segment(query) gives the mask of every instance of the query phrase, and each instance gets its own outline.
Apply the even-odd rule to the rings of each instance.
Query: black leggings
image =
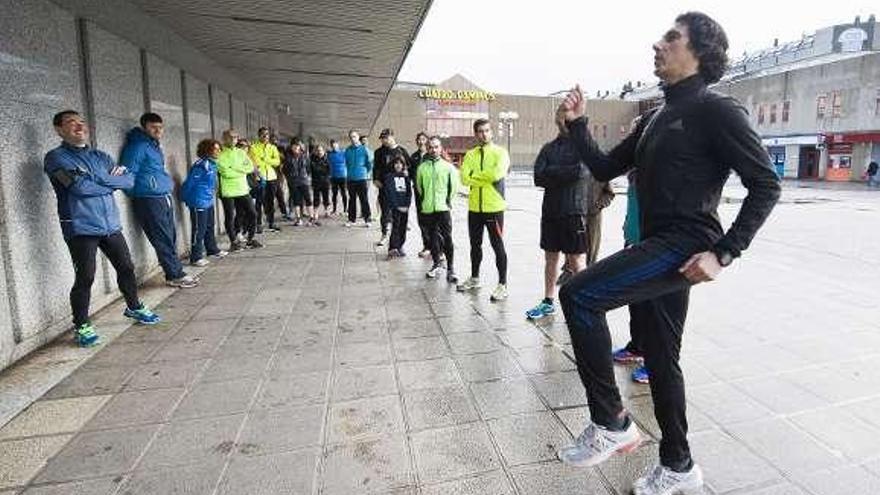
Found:
[[[696,251],[693,244],[677,240],[650,238],[600,261],[577,274],[560,289],[559,297],[571,337],[579,375],[585,388],[592,421],[601,426],[610,427],[618,426],[623,408],[614,376],[610,335],[605,312],[627,305],[633,305],[646,311],[640,328],[645,361],[649,374],[655,415],[661,430],[660,455],[661,464],[673,470],[687,470],[692,463],[687,438],[687,426],[684,382],[679,360],[682,336],[688,305],[690,284],[677,269]]]
[[[246,232],[248,241],[252,240],[255,234],[256,226],[256,210],[253,201],[249,195],[245,195],[231,198],[222,198],[222,202],[224,210],[224,223],[230,243],[234,243],[236,236],[236,219],[240,219],[239,222],[243,232]]]
[[[313,190],[313,204],[315,208],[323,204],[325,211],[330,207],[329,190],[329,184],[324,183],[322,184],[313,184],[312,188]]]
[[[504,212],[487,213],[469,212],[468,217],[468,223],[470,244],[471,276],[475,278],[479,277],[481,263],[483,255],[482,251],[483,233],[484,225],[488,232],[491,246],[495,254],[499,284],[507,284],[507,256],[503,241]]]
[[[266,182],[266,187],[263,193],[263,210],[264,210],[268,227],[275,227],[275,201],[278,189],[278,184],[277,180]],[[286,214],[286,208],[282,208],[282,214]]]
[[[107,257],[116,271],[118,286],[124,297],[128,308],[133,309],[139,308],[140,304],[137,293],[137,283],[130,252],[125,239],[121,232],[117,232],[108,236],[101,237],[95,236],[76,236],[66,240],[74,266],[75,274],[75,281],[70,293],[70,301],[73,317],[75,328],[89,322],[88,314],[90,302],[91,289],[94,279],[96,268],[96,259],[97,249],[101,250]]]
[[[371,222],[371,212],[368,197],[368,180],[352,181],[348,182],[349,203],[348,210],[348,216],[349,222],[355,222],[357,215],[357,203],[359,200],[363,218],[365,222]]]
[[[332,198],[332,208],[335,213],[337,210],[337,194],[341,195],[343,210],[347,209],[348,205],[348,200],[346,180],[345,178],[331,178]]]
[[[453,261],[454,249],[452,237],[452,223],[450,211],[438,212],[424,215],[425,223],[429,233],[431,253],[434,265],[439,265],[441,252],[445,255],[447,269],[450,273],[454,271],[454,265]]]

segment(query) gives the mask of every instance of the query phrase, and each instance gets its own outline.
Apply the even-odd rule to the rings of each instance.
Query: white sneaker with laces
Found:
[[[612,431],[590,422],[581,434],[576,438],[574,443],[561,449],[557,453],[558,458],[564,463],[572,466],[585,467],[598,465],[617,453],[627,453],[636,449],[641,444],[641,436],[634,422],[630,421],[629,427],[623,431]]]
[[[703,475],[700,467],[695,464],[687,473],[678,473],[658,464],[651,469],[647,474],[636,481],[633,486],[633,495],[698,495],[703,494]]]
[[[480,288],[481,286],[479,279],[480,278],[470,277],[456,287],[457,291],[461,292],[465,292],[475,290]]]
[[[229,252],[225,250],[220,250],[220,251],[213,255],[214,257],[222,259],[229,255]]]
[[[509,294],[506,285],[502,284],[498,284],[490,296],[490,301],[496,302],[506,300]]]
[[[426,278],[428,278],[432,279],[436,278],[439,273],[443,268],[442,265],[434,265],[426,274]]]
[[[191,263],[192,266],[201,267],[207,266],[211,262],[207,259],[205,258],[201,258]]]

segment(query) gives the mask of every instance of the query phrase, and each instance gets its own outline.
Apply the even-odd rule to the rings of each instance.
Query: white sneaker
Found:
[[[198,286],[198,280],[189,275],[184,275],[183,277],[176,279],[166,281],[166,285],[177,288],[193,288]]]
[[[574,444],[565,447],[557,452],[557,456],[563,463],[573,466],[582,467],[595,466],[605,461],[618,452],[627,453],[636,449],[641,442],[641,436],[634,422],[630,421],[630,425],[626,430],[618,432],[609,430],[590,422],[584,430],[575,440]]]
[[[211,262],[207,259],[205,258],[201,258],[191,263],[192,266],[201,267],[207,266]]]
[[[368,229],[371,228],[371,222],[365,222],[364,225],[364,227]]]
[[[387,239],[387,237],[386,235],[382,235],[380,239],[380,240],[375,243],[376,246],[383,246],[385,243]]]
[[[466,281],[461,284],[459,284],[456,288],[458,292],[465,292],[475,290],[480,288],[481,286],[479,279],[474,277],[469,277]]]
[[[242,233],[238,233],[235,240],[241,243],[245,243],[246,241],[246,239]]]
[[[509,294],[506,285],[502,284],[498,284],[490,296],[490,300],[494,302],[502,301],[507,299]]]
[[[658,464],[652,468],[650,472],[636,481],[633,486],[633,495],[698,495],[703,493],[703,476],[700,467],[695,464],[687,473],[678,473]]]
[[[436,278],[439,273],[443,268],[442,265],[434,265],[426,274],[426,278],[428,278],[432,279]]]
[[[224,258],[229,255],[229,252],[224,250],[222,250],[212,256],[217,258],[220,259]]]
[[[347,221],[344,225],[346,228],[350,228],[354,226],[355,224],[352,222]]]

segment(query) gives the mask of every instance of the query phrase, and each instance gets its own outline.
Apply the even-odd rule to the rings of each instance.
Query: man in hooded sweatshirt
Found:
[[[163,118],[154,113],[144,113],[140,119],[140,126],[130,130],[120,157],[120,164],[128,169],[134,176],[134,187],[125,191],[133,200],[134,213],[146,236],[156,252],[160,264],[164,272],[167,286],[183,288],[190,288],[198,286],[198,281],[185,273],[177,252],[177,238],[173,204],[171,195],[174,188],[174,182],[165,169],[164,156],[160,143],[164,130]]]

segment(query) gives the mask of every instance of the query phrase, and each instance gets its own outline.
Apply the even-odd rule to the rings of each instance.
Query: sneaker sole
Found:
[[[575,467],[591,467],[603,463],[615,455],[620,454],[628,454],[638,449],[642,442],[641,435],[637,439],[630,443],[624,445],[613,451],[601,456],[591,458],[584,461],[576,462],[565,459],[560,453],[557,453],[557,458],[562,462],[567,465]]]

